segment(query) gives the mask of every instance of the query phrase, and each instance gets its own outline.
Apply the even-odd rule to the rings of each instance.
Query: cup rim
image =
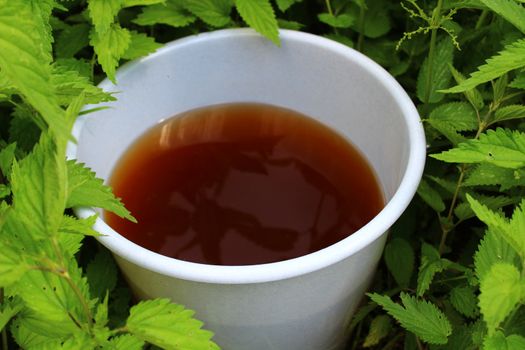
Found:
[[[385,234],[407,207],[415,194],[423,172],[426,154],[426,144],[424,132],[419,115],[411,99],[397,81],[384,69],[372,60],[359,52],[344,45],[323,37],[308,33],[290,30],[280,30],[281,41],[295,41],[317,46],[341,55],[358,64],[376,78],[394,98],[403,114],[409,137],[409,153],[407,165],[400,184],[392,197],[380,212],[362,228],[340,241],[323,249],[299,257],[277,262],[252,265],[232,266],[212,265],[190,262],[168,257],[149,250],[134,243],[119,234],[98,217],[93,228],[103,235],[96,238],[116,255],[132,263],[154,272],[176,278],[198,282],[226,284],[244,284],[268,282],[292,278],[313,272],[336,263],[358,252]],[[116,79],[136,66],[188,44],[201,44],[234,36],[261,38],[259,34],[249,28],[235,28],[197,34],[172,41],[148,56],[125,64],[117,70]],[[95,209],[88,207],[78,207],[73,210],[82,219],[96,214]],[[86,117],[79,117],[73,126],[73,135],[77,140]],[[67,157],[75,160],[78,145],[70,141],[67,150]],[[98,85],[103,89],[113,84],[106,78]]]

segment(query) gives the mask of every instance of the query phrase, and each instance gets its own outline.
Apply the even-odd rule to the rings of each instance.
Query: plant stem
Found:
[[[466,164],[462,164],[460,168],[460,175],[458,179],[454,193],[449,210],[446,217],[447,223],[451,223],[452,221],[454,211],[465,174],[467,168]],[[439,254],[442,255],[444,251],[446,241],[448,234],[452,229],[455,225],[451,225],[446,227],[441,224],[442,234],[439,246]],[[479,124],[477,132],[473,139],[474,140],[478,139],[482,132],[486,129],[487,125],[486,120],[490,117],[491,111],[489,111],[482,120],[478,119]]]
[[[419,337],[416,336],[416,343],[419,350],[424,350],[423,344],[422,346],[420,339],[419,338]]]
[[[360,52],[364,51],[363,50],[364,32],[365,14],[366,12],[364,6],[360,8],[359,21],[359,33],[357,45],[357,50]]]
[[[489,12],[488,10],[483,10],[476,23],[475,28],[476,29],[480,29],[487,16]]]
[[[328,13],[332,16],[334,15],[331,5],[330,0],[325,0],[326,5]]]
[[[334,16],[334,13],[331,5],[330,0],[325,0],[325,2],[327,9],[328,13],[332,16]],[[339,34],[338,31],[338,30],[335,26],[334,29],[335,34]]]

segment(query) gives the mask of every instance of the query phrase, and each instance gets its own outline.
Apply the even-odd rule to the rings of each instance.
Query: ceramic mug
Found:
[[[423,171],[425,155],[425,138],[419,116],[411,100],[393,77],[371,60],[353,49],[322,37],[300,32],[284,30],[280,32],[281,48],[249,29],[229,29],[187,37],[170,43],[149,56],[125,65],[116,73],[117,86],[106,80],[99,85],[106,91],[116,92],[117,101],[103,104],[111,107],[80,117],[72,130],[78,143],[69,145],[68,156],[85,163],[106,181],[115,163],[132,142],[146,130],[164,119],[193,108],[229,102],[261,102],[286,107],[317,119],[347,137],[366,157],[376,173],[386,201],[384,209],[357,232],[326,248],[297,258],[273,263],[244,266],[221,266],[193,263],[166,257],[136,245],[105,224],[102,218],[98,218],[94,228],[103,235],[99,239],[112,253],[137,298],[167,297],[196,311],[196,317],[205,322],[205,327],[215,333],[214,340],[225,350],[322,350],[343,348],[347,339],[348,323],[370,282],[382,253],[388,229],[404,211],[415,193]],[[76,208],[77,216],[87,217],[101,211],[91,208]]]

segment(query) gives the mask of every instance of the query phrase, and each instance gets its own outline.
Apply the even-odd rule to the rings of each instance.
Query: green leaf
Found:
[[[97,31],[92,31],[90,37],[90,42],[93,47],[102,68],[112,82],[115,83],[115,72],[119,62],[129,46],[131,41],[131,33],[126,29],[121,27],[117,24],[113,24],[108,30],[101,34]]]
[[[101,301],[107,293],[113,291],[117,282],[117,268],[111,254],[105,249],[100,249],[93,259],[88,265],[86,270],[86,274],[89,282],[90,292],[93,297],[97,297]]]
[[[37,239],[47,238],[57,234],[61,221],[66,202],[66,170],[64,161],[58,153],[55,145],[48,135],[43,135],[33,152],[21,161],[19,165],[15,162],[12,169],[11,178],[11,188],[13,196],[13,207],[17,214],[17,218],[23,226],[25,233]]]
[[[34,148],[40,138],[42,131],[46,129],[45,123],[38,113],[29,105],[27,103],[23,103],[16,106],[11,116],[12,117],[9,129],[9,142],[16,142],[18,150],[28,153]]]
[[[483,239],[482,239],[474,256],[475,269],[478,280],[482,280],[494,264],[499,263],[503,263],[514,264],[517,257],[515,250],[508,244],[502,236],[490,228],[486,232],[486,233]]]
[[[421,264],[419,268],[417,283],[417,295],[422,296],[429,288],[432,281],[436,274],[443,271],[448,268],[452,264],[449,260],[441,258],[437,249],[427,243],[423,243],[421,250]]]
[[[520,273],[515,266],[507,263],[495,263],[480,281],[480,290],[479,303],[480,309],[487,326],[490,336],[494,332],[499,325],[514,309],[519,302],[521,297],[521,286],[520,282],[521,278]]]
[[[466,91],[475,87],[480,84],[484,83],[497,78],[510,71],[525,66],[525,39],[520,39],[509,45],[505,46],[504,50],[493,56],[487,60],[485,65],[479,66],[477,71],[471,74],[471,76],[458,85],[454,87],[441,91],[447,93],[457,93]]]
[[[46,272],[33,270],[26,273],[18,282],[14,287],[17,294],[22,298],[27,309],[24,313],[23,321],[25,326],[33,332],[53,337],[65,338],[79,330],[72,316],[80,322],[87,322],[82,307],[77,296],[65,279],[53,274]],[[69,272],[80,293],[88,300],[87,286],[81,278],[77,267],[73,267],[74,261],[70,260],[70,264]]]
[[[450,301],[456,310],[466,316],[472,318],[478,314],[477,299],[474,288],[470,286],[459,286],[453,288],[450,292]]]
[[[162,46],[162,44],[155,42],[154,38],[150,37],[145,34],[136,32],[137,31],[131,31],[131,40],[127,49],[123,54],[121,58],[131,60],[144,56],[145,56],[155,51]]]
[[[115,18],[122,6],[122,0],[89,0],[88,3],[88,8],[89,14],[98,36],[102,36],[106,34],[111,28]]]
[[[508,86],[512,88],[521,89],[525,89],[525,73],[523,72],[522,72],[518,74],[517,75],[513,80]]]
[[[105,327],[108,322],[108,308],[109,292],[106,292],[104,297],[99,299],[102,301],[98,303],[95,314],[94,319],[95,322],[98,327]]]
[[[23,304],[22,304],[20,299],[7,299],[1,304],[0,315],[0,330],[4,329],[4,328],[11,319],[18,314],[18,313],[22,308]]]
[[[299,30],[303,28],[304,26],[303,24],[295,21],[290,21],[281,19],[277,19],[278,25],[278,27],[282,29]],[[349,40],[350,42],[352,41],[350,40]]]
[[[432,303],[414,298],[405,293],[401,293],[400,297],[403,305],[395,303],[388,297],[374,293],[369,295],[372,300],[381,306],[387,313],[393,317],[400,323],[402,327],[413,333],[425,342],[432,344],[445,344],[449,335],[453,332],[450,323],[444,314]]]
[[[143,8],[142,12],[133,22],[142,26],[158,24],[164,24],[176,27],[184,27],[194,22],[196,18],[185,10],[183,6],[179,2],[172,0],[167,0],[166,4],[157,4]]]
[[[67,107],[76,97],[82,93],[84,94],[84,103],[89,104],[96,104],[102,102],[112,101],[116,100],[112,95],[105,92],[100,88],[93,85],[87,77],[82,76],[75,70],[69,70],[59,65],[54,65],[51,80],[56,90],[59,104]]]
[[[0,184],[0,199],[2,199],[10,195],[11,193],[11,191],[9,186],[4,184]]]
[[[429,116],[429,121],[439,121],[444,122],[451,126],[456,131],[468,131],[477,130],[479,124],[475,110],[471,105],[465,102],[453,102],[440,105],[431,112]]]
[[[454,163],[478,163],[485,162],[502,167],[515,169],[525,167],[525,133],[499,128],[495,130],[489,130],[485,133],[480,135],[478,140],[473,139],[463,143],[460,143],[457,147],[441,153],[431,155],[431,157],[447,162]]]
[[[27,101],[42,115],[48,126],[60,139],[67,140],[70,135],[69,127],[64,121],[64,113],[57,103],[53,88],[50,81],[51,74],[50,63],[51,55],[46,49],[46,43],[44,39],[47,35],[39,20],[39,16],[32,11],[38,11],[27,2],[0,0],[0,32],[10,34],[0,36],[0,68],[9,80],[22,94]]]
[[[12,143],[4,147],[0,152],[0,170],[5,177],[6,177],[10,176],[13,160],[14,162],[15,158],[16,143]]]
[[[112,338],[109,343],[112,349],[119,350],[142,350],[144,346],[145,342],[130,334],[126,334],[116,337]]]
[[[233,6],[233,0],[184,0],[183,5],[186,9],[209,25],[216,27],[224,27],[231,21],[230,17],[230,13]]]
[[[91,63],[84,59],[68,58],[57,58],[53,65],[54,67],[58,67],[65,71],[76,71],[79,75],[90,79],[92,73],[91,70]]]
[[[65,215],[61,226],[59,229],[59,233],[58,240],[61,248],[71,256],[77,253],[80,249],[84,235],[99,236],[98,232],[94,231],[92,228],[97,216],[92,216],[85,219],[79,219]]]
[[[513,334],[507,337],[502,332],[498,330],[491,336],[486,336],[483,343],[483,350],[516,350],[525,349],[525,338],[519,335]]]
[[[441,212],[445,210],[445,205],[438,191],[434,189],[424,180],[422,180],[419,185],[417,192],[420,197],[436,212]]]
[[[405,240],[401,238],[394,238],[387,243],[384,254],[384,258],[388,269],[398,284],[403,287],[408,287],[413,272],[415,256],[414,258],[414,252],[410,244]]]
[[[20,253],[17,249],[13,249],[8,243],[0,241],[0,250],[3,254],[0,254],[0,288],[9,286],[18,281],[31,267],[20,254]]]
[[[464,94],[467,99],[472,106],[477,110],[481,110],[484,106],[484,101],[483,97],[479,91],[475,88],[472,88],[465,91],[464,90]],[[461,84],[465,80],[466,80],[464,76],[451,65],[450,68],[452,74],[457,84]]]
[[[381,0],[367,0],[364,4],[364,15],[363,22],[355,21],[354,22],[351,28],[358,32],[363,32],[364,35],[369,38],[378,38],[388,33],[391,29],[391,18],[389,12],[390,6],[385,6],[385,2]],[[357,0],[355,5],[351,4],[350,11],[354,18],[359,18],[362,6]]]
[[[293,4],[303,1],[301,0],[276,0],[277,7],[278,7],[280,11],[284,12],[287,11]]]
[[[269,0],[235,0],[235,5],[237,10],[244,21],[251,27],[277,45],[280,45],[278,29],[276,18],[271,4]]]
[[[33,350],[53,350],[60,349],[61,344],[61,340],[53,337],[52,335],[40,334],[34,332],[27,327],[24,322],[24,312],[22,312],[11,323],[10,332],[16,342],[22,349]]]
[[[94,215],[84,219],[79,219],[75,217],[64,215],[63,220],[59,229],[60,233],[72,235],[81,235],[96,236],[100,236],[100,234],[92,228],[96,221],[98,215]]]
[[[369,331],[363,343],[363,347],[371,347],[377,345],[381,340],[387,336],[392,329],[392,325],[391,318],[386,315],[379,315],[374,318],[371,322]]]
[[[125,8],[129,7],[146,5],[163,4],[167,1],[165,0],[121,0],[122,2],[122,7]]]
[[[498,214],[492,211],[484,205],[480,203],[467,194],[467,199],[470,204],[472,209],[476,214],[479,219],[489,226],[489,228],[493,230],[504,238],[510,246],[514,248],[519,255],[523,258],[525,257],[525,237],[522,232],[525,232],[525,200],[523,200],[518,208],[514,212],[510,222],[505,218]]]
[[[60,33],[56,38],[55,49],[56,56],[62,58],[68,58],[72,57],[85,47],[89,45],[89,38],[90,26],[86,23],[80,23],[70,26],[68,26],[63,30]]]
[[[522,5],[518,4],[512,0],[480,0],[483,4],[515,26],[517,28],[523,33],[525,34],[525,10]]]
[[[348,28],[354,23],[355,19],[354,17],[347,13],[344,13],[339,15],[335,15],[327,13],[320,13],[322,14],[318,14],[318,19],[322,22],[331,26],[335,28]]]
[[[504,191],[517,186],[525,186],[525,168],[517,169],[502,168],[488,163],[481,163],[469,172],[465,181],[463,182],[463,186],[472,186],[495,185],[500,185],[500,191]]]
[[[499,108],[494,114],[494,116],[490,124],[503,121],[516,119],[520,119],[525,117],[525,105],[510,105]]]
[[[428,57],[423,61],[423,65],[419,71],[417,82],[417,96],[423,103],[436,103],[442,100],[445,96],[444,94],[438,91],[447,87],[452,76],[449,68],[452,63],[454,47],[451,40],[447,37],[443,39],[436,45],[434,58],[432,63],[430,62]]]
[[[110,211],[123,218],[136,222],[127,209],[123,205],[120,200],[113,195],[111,188],[103,184],[103,180],[96,178],[95,173],[81,164],[71,160],[67,162],[68,182],[68,188],[67,207],[89,206],[102,208]]]
[[[211,341],[212,333],[201,328],[203,323],[193,318],[193,311],[186,309],[181,305],[170,303],[169,299],[157,299],[151,300],[143,301],[132,307],[126,325],[127,329],[134,335],[140,339],[166,349],[176,349],[199,350],[220,349]]]
[[[501,208],[505,206],[510,205],[516,203],[517,199],[505,196],[485,196],[477,195],[473,197],[480,203],[484,205],[493,210]],[[463,202],[456,206],[454,210],[454,214],[461,220],[465,220],[475,216],[475,214],[468,202]]]

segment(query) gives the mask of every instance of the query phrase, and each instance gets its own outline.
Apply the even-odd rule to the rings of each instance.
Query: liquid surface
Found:
[[[274,106],[248,103],[238,103],[212,106],[189,111],[161,123],[149,130],[131,146],[114,169],[110,181],[115,193],[138,220],[137,224],[121,219],[110,213],[105,213],[105,221],[118,232],[143,247],[167,256],[193,262],[220,265],[247,265],[280,261],[304,255],[324,248],[345,238],[371,220],[383,207],[383,198],[373,171],[359,152],[341,136],[315,120],[293,111]]]

